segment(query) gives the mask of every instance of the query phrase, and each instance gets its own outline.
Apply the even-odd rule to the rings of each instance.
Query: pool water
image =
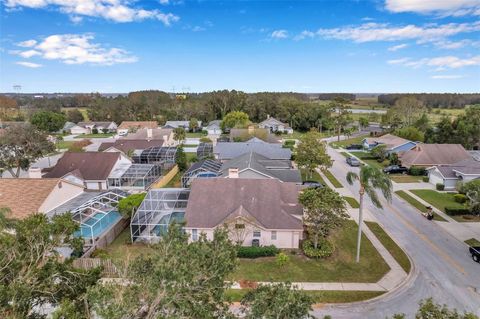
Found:
[[[184,220],[184,213],[182,212],[174,212],[170,214],[162,217],[158,223],[159,224],[155,226],[152,231],[158,236],[164,236],[168,231],[169,224],[174,222],[179,223],[183,222]]]
[[[108,229],[113,225],[115,225],[121,218],[121,214],[116,211],[111,211],[106,214],[98,212],[94,214],[88,219],[84,221],[81,225],[79,230],[75,232],[74,236],[79,237],[91,238],[93,237],[95,238],[100,236]]]

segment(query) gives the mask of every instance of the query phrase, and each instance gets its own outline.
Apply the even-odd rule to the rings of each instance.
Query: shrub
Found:
[[[331,256],[334,250],[334,246],[329,241],[325,240],[321,241],[317,249],[314,248],[313,242],[309,240],[305,240],[302,245],[302,248],[306,256],[312,258],[325,258]]]
[[[68,150],[71,152],[83,152],[84,150],[83,148],[93,143],[89,140],[87,139],[85,140],[76,141],[71,145],[69,146]]]
[[[436,189],[440,191],[443,191],[445,187],[445,185],[440,183],[437,183],[436,185]]]
[[[212,143],[212,140],[210,138],[206,137],[203,137],[198,140],[202,143]]]
[[[207,136],[208,135],[208,131],[207,130],[203,130],[201,131],[202,135]]]
[[[285,140],[284,145],[292,146],[295,145],[295,140]]]
[[[447,206],[446,208],[445,206],[445,213],[452,216],[459,215],[467,215],[471,213],[469,209],[465,207],[460,207],[462,208],[456,207],[451,207]]]
[[[454,196],[454,200],[459,203],[465,203],[467,200],[467,196],[463,194],[455,194]]]
[[[476,179],[465,183],[460,182],[457,184],[457,188],[459,192],[459,193],[466,194],[471,191],[475,191],[480,192],[480,179]]]
[[[279,249],[274,246],[275,245],[271,245],[269,246],[262,246],[258,247],[252,246],[244,247],[246,246],[239,246],[237,249],[237,257],[242,258],[247,258],[252,259],[262,257],[268,257],[277,255],[279,253]]]
[[[286,265],[289,262],[290,258],[289,256],[282,252],[280,252],[276,257],[276,262],[277,266],[282,267]]]
[[[423,182],[429,182],[429,177],[427,176],[425,176],[422,178]]]
[[[415,176],[422,176],[426,175],[426,171],[425,168],[421,167],[411,167],[409,170],[409,174]]]
[[[144,199],[146,195],[146,193],[139,193],[137,194],[133,194],[120,200],[118,203],[118,209],[121,214],[125,217],[131,217],[138,207],[140,206]]]
[[[93,128],[92,130],[92,134],[98,134],[99,132],[97,128]]]

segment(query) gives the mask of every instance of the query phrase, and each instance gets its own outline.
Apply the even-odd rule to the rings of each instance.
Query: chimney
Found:
[[[28,174],[29,178],[35,178],[37,179],[42,178],[41,168],[35,167],[31,167],[30,169],[29,167]]]
[[[239,169],[237,168],[229,168],[228,171],[228,178],[239,178]]]
[[[153,135],[153,132],[151,128],[147,128],[147,138],[151,139]]]

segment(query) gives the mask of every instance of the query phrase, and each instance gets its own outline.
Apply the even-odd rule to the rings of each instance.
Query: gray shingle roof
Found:
[[[217,143],[214,147],[214,154],[221,160],[226,160],[235,158],[246,153],[254,152],[259,154],[269,159],[282,159],[289,160],[291,157],[291,150],[287,148],[282,148],[282,144],[273,144],[264,142],[258,139],[251,140],[246,142],[221,142]]]
[[[437,168],[442,174],[446,178],[456,178],[456,172],[463,174],[476,175],[480,175],[480,161],[475,160],[474,158],[469,158],[471,159],[466,159],[458,162],[451,165],[444,165],[436,166]]]

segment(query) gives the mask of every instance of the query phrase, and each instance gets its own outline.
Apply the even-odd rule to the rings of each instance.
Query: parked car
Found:
[[[363,149],[363,145],[361,144],[351,144],[347,146],[346,149],[349,150],[361,150]]]
[[[360,162],[357,158],[350,156],[346,158],[346,162],[351,166],[354,167],[358,167],[362,164]]]
[[[310,188],[321,188],[325,185],[322,185],[320,182],[314,181],[305,181],[301,184],[303,185]]]
[[[389,174],[407,174],[408,170],[407,168],[402,166],[396,165],[392,165],[385,167],[383,170],[384,173]]]
[[[476,262],[480,263],[480,246],[475,246],[477,247],[470,247],[469,250],[472,256],[472,259]]]

